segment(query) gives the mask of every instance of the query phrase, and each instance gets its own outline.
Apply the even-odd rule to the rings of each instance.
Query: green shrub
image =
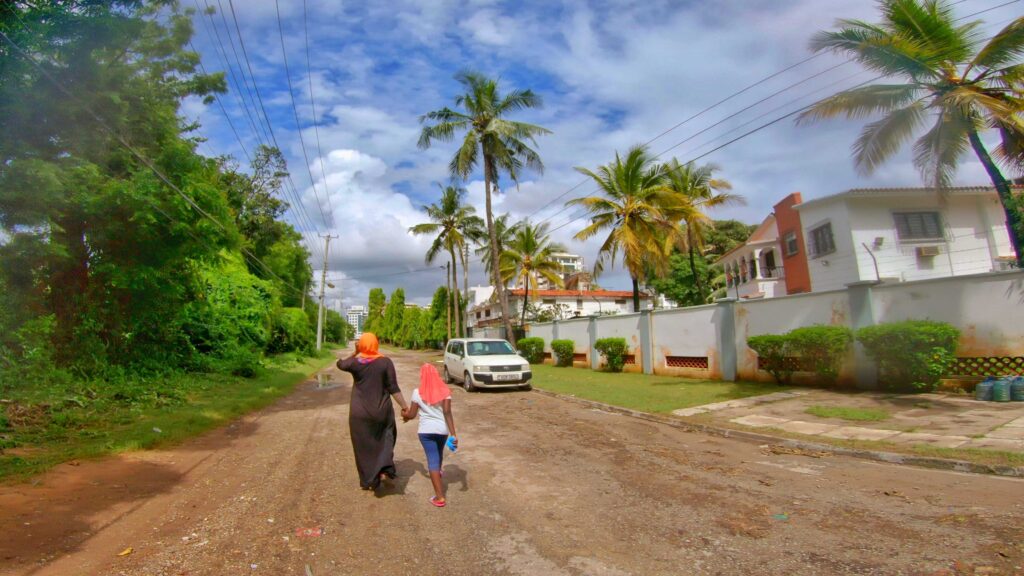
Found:
[[[785,335],[775,335],[767,334],[748,338],[747,343],[748,347],[755,351],[763,361],[763,369],[770,373],[778,383],[789,383],[795,366],[788,358],[791,354],[789,350],[790,339]]]
[[[795,329],[787,333],[788,347],[794,355],[799,357],[803,368],[814,372],[827,384],[834,383],[852,340],[852,334],[849,328],[842,326],[815,325]]]
[[[551,345],[555,366],[562,367],[571,367],[573,364],[574,353],[575,349],[573,341],[568,339],[559,339],[557,340],[552,340]]]
[[[627,341],[623,338],[603,338],[597,340],[595,343],[596,350],[601,353],[605,360],[607,370],[611,372],[622,372],[625,362],[625,356],[627,349]]]
[[[269,352],[276,353],[296,351],[305,354],[312,354],[315,343],[315,335],[306,315],[300,308],[283,308],[273,317],[274,321],[270,343],[268,347]]]
[[[949,323],[920,320],[912,320],[866,327],[857,331],[857,340],[863,345],[866,352],[877,364],[881,381],[887,386],[894,389],[931,390],[955,360],[955,353],[961,332]]]
[[[539,337],[529,337],[518,340],[517,344],[520,354],[531,364],[539,364],[543,363],[544,357],[544,340]]]

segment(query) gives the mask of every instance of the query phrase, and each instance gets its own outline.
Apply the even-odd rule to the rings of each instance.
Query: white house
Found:
[[[858,281],[908,281],[971,274],[1007,269],[1014,260],[1003,212],[996,191],[989,186],[949,188],[941,194],[934,189],[914,188],[855,189],[797,204],[792,208],[799,213],[812,290],[816,292],[844,288],[847,284]]]
[[[531,304],[541,310],[553,310],[557,319],[565,319],[595,315],[610,315],[633,312],[632,291],[598,290],[537,290],[530,293]],[[479,328],[501,325],[500,306],[494,298],[470,310],[468,324],[469,328]],[[510,312],[515,324],[522,317],[523,289],[510,289],[508,293]],[[648,308],[649,295],[641,292],[641,308]]]
[[[747,298],[769,298],[787,294],[782,258],[782,252],[775,215],[769,215],[751,235],[745,243],[727,252],[714,263],[722,267],[726,275],[727,293],[728,297]]]

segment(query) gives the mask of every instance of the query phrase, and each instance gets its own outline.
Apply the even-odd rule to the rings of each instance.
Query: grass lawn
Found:
[[[67,398],[20,397],[16,392],[7,402],[20,401],[21,405],[32,407],[24,422],[5,428],[0,418],[0,481],[16,481],[68,460],[96,457],[114,453],[172,445],[222,425],[244,414],[261,408],[289,393],[310,374],[334,361],[334,356],[327,348],[315,358],[300,358],[287,354],[268,359],[265,368],[252,379],[216,374],[183,374],[170,377],[160,382],[145,385],[160,391],[151,393],[157,401],[120,401],[116,399],[103,399],[94,403],[76,401],[69,403]]]
[[[826,406],[814,405],[805,409],[805,413],[824,418],[836,418],[849,421],[872,422],[883,421],[887,419],[891,416],[888,411],[880,409],[872,409],[832,406]]]
[[[608,373],[579,368],[560,368],[549,365],[533,365],[533,386],[544,390],[570,395],[645,412],[664,413],[677,409],[782,391],[787,389],[771,383],[725,382],[683,378],[667,376],[651,376],[633,373]]]

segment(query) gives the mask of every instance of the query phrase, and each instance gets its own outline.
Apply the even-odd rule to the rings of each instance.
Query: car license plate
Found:
[[[514,381],[520,379],[520,374],[495,374],[494,379],[497,381]]]

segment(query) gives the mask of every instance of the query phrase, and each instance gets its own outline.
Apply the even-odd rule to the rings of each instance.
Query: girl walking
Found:
[[[450,435],[453,444],[457,449],[458,443],[451,406],[451,395],[447,386],[441,379],[436,369],[431,364],[422,364],[420,376],[420,386],[412,394],[410,407],[402,412],[403,421],[407,421],[415,418],[419,415],[419,438],[427,457],[429,474],[435,493],[429,500],[435,507],[445,507],[446,501],[441,477],[444,449]]]

